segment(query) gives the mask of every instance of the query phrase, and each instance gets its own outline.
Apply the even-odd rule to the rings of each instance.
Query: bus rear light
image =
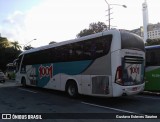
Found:
[[[122,72],[122,66],[118,66],[120,67],[117,67],[116,75],[115,82],[119,84],[123,85],[122,77],[123,73]]]

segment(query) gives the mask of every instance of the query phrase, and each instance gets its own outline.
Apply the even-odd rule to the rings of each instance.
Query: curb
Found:
[[[148,95],[160,96],[160,92],[155,92],[157,91],[153,92],[155,91],[144,91],[139,94]]]

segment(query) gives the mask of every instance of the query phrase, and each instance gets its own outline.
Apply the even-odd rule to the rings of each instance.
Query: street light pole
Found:
[[[25,47],[26,46],[30,43],[35,40],[38,40],[36,39],[32,39],[32,40],[26,43],[23,47],[24,49]]]
[[[127,6],[126,5],[114,4],[109,4],[107,1],[107,0],[104,1],[107,3],[108,7],[108,24],[109,22],[108,28],[110,31],[110,25],[111,27],[110,22],[111,19],[110,16],[111,15],[110,10],[111,10],[110,5],[114,5],[121,6],[125,8],[127,8]]]
[[[106,4],[107,2],[108,8],[108,21],[109,23],[108,28],[110,31],[110,4],[105,0]]]

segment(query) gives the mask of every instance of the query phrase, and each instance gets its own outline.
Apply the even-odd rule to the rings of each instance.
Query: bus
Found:
[[[50,45],[44,46],[26,51],[19,55],[16,65],[17,63],[16,81],[24,86],[28,85],[33,86],[63,91],[66,91],[70,97],[75,97],[79,94],[87,95],[91,96],[110,97],[117,97],[125,95],[133,95],[138,93],[144,90],[144,78],[145,56],[145,49],[143,40],[138,36],[132,33],[127,31],[119,30],[115,29],[102,32],[79,38],[62,42],[56,43]]]
[[[145,47],[146,51],[146,67],[145,76],[146,80],[145,89],[147,91],[160,91],[160,45],[154,45],[152,46],[147,46]]]
[[[6,66],[6,76],[10,79],[15,79],[15,76],[16,66],[12,64],[14,63],[8,63]]]

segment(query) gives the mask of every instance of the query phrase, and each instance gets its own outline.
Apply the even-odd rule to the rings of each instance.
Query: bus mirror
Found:
[[[17,62],[17,60],[16,58],[13,62],[13,66],[16,66]]]

